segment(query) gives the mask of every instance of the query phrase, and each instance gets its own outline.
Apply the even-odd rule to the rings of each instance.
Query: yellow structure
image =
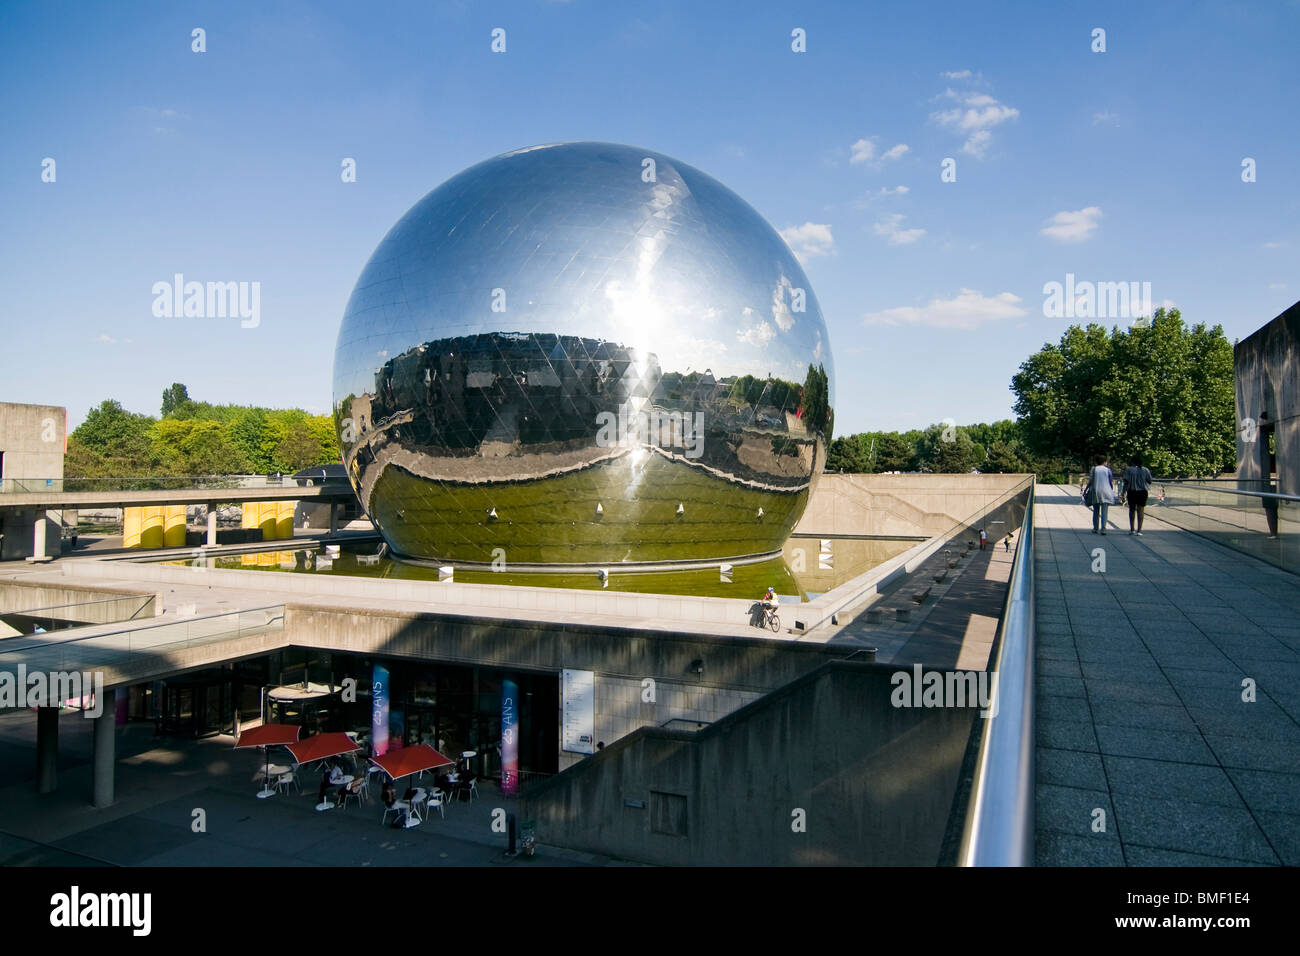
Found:
[[[170,548],[184,547],[186,543],[186,509],[184,505],[168,505],[163,507],[163,530],[164,546]]]
[[[291,501],[278,501],[276,513],[276,530],[278,539],[291,539],[294,535],[293,521],[297,502]]]
[[[184,505],[168,505],[164,506],[123,507],[123,548],[175,548],[184,547],[186,540],[186,513]]]
[[[270,501],[266,502],[247,502],[242,505],[242,519],[241,526],[246,529],[251,528],[261,528],[263,540],[279,540],[292,538],[294,533],[293,524],[294,515],[297,502],[291,501]]]
[[[162,506],[149,506],[147,507],[128,507],[123,509],[123,547],[128,548],[161,548],[164,544],[164,533],[166,514],[166,508]]]

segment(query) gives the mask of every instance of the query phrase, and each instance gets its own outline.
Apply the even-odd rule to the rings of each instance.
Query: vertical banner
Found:
[[[389,719],[389,675],[386,667],[377,663],[372,668],[372,745],[375,756],[382,756],[388,751]]]
[[[595,753],[594,686],[596,674],[592,671],[563,669],[561,674],[562,734],[561,749],[566,752],[590,755]]]
[[[505,678],[502,682],[501,699],[502,710],[501,715],[502,738],[501,743],[501,790],[503,794],[514,795],[518,788],[518,712],[517,708],[518,692],[517,683]]]

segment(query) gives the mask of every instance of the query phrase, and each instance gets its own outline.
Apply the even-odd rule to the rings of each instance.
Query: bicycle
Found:
[[[781,626],[779,616],[775,606],[768,606],[764,608],[764,624],[770,628],[774,633],[779,632]]]

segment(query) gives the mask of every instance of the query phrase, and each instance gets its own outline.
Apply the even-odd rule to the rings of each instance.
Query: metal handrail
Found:
[[[259,611],[280,612],[268,617],[267,625],[277,622],[283,623],[284,611],[283,603],[236,609],[208,614],[166,619],[157,618],[151,623],[92,634],[79,634],[64,638],[61,631],[57,640],[49,638],[21,645],[10,643],[0,644],[0,654],[46,649],[53,645],[65,646],[99,640],[124,634],[133,635],[155,629],[173,627],[182,624],[188,625],[230,617],[237,618],[241,615]],[[110,624],[119,624],[128,622],[110,622]],[[108,625],[88,625],[96,627]]]
[[[1229,494],[1284,501],[1300,502],[1300,496],[1280,493],[1247,491],[1243,489],[1221,488],[1211,487],[1207,485],[1192,484],[1191,487],[1198,487],[1204,490],[1224,494]],[[1155,484],[1170,484],[1170,481],[1161,479],[1153,482]]]
[[[1012,567],[1008,590],[989,671],[995,712],[985,719],[958,860],[960,866],[1031,866],[1034,861],[1035,724],[1035,639],[1033,490],[1031,486],[1028,504]]]

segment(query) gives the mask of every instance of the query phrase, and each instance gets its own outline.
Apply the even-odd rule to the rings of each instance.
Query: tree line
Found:
[[[1185,325],[1178,309],[1162,310],[1126,329],[1095,324],[1068,327],[1058,343],[1048,343],[1022,363],[1011,384],[1017,419],[963,426],[947,423],[905,432],[866,432],[834,439],[828,450],[827,471],[866,472],[1037,473],[1041,480],[1059,482],[1086,469],[1097,454],[1106,454],[1115,462],[1125,462],[1134,454],[1141,455],[1154,474],[1164,477],[1206,477],[1236,470],[1233,351],[1220,326]]]
[[[293,473],[304,468],[340,460],[332,419],[297,409],[282,410],[255,406],[219,405],[191,399],[184,384],[174,383],[163,392],[159,418],[127,411],[115,400],[102,401],[69,437],[64,472],[70,479],[248,474]]]
[[[949,422],[904,432],[871,431],[834,438],[828,448],[827,471],[836,472],[1036,473],[1044,481],[1064,481],[1087,468],[1096,454],[1107,454],[1117,463],[1139,453],[1158,477],[1204,477],[1236,469],[1233,349],[1220,326],[1184,325],[1179,309],[1162,310],[1124,330],[1093,324],[1068,328],[1057,343],[1048,343],[1022,363],[1011,383],[1016,419],[960,426]],[[101,478],[291,472],[340,460],[332,419],[298,410],[212,404],[191,399],[183,383],[164,389],[159,418],[128,412],[116,401],[104,400],[69,437],[65,473],[68,477]],[[832,422],[825,369],[811,366],[805,384],[741,377],[730,388],[735,400],[801,406],[810,423],[830,433]]]

